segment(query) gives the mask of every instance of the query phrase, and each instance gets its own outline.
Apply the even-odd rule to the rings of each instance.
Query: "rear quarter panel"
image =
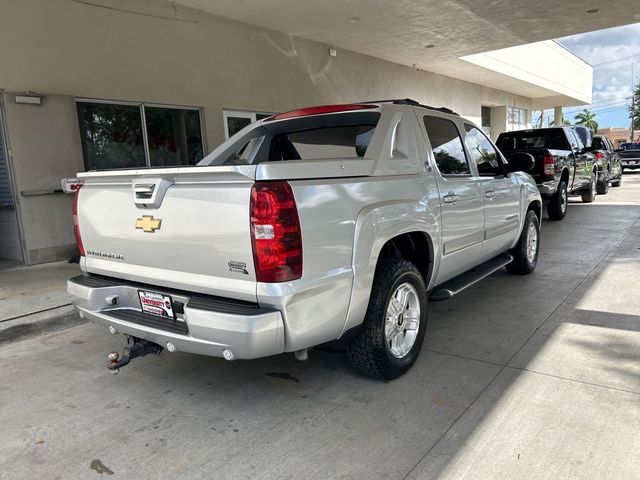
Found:
[[[387,240],[405,232],[420,231],[432,233],[439,230],[438,218],[439,204],[435,180],[428,186],[421,175],[399,175],[384,177],[367,177],[343,179],[291,181],[297,203],[303,238],[303,278],[292,284],[258,284],[258,300],[261,305],[278,307],[280,302],[284,302],[285,338],[288,352],[338,338],[345,330],[362,322],[368,302],[379,251]]]

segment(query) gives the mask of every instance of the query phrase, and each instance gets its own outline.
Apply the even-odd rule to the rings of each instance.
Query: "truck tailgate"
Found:
[[[217,166],[93,172],[78,175],[85,182],[78,195],[77,204],[78,225],[86,256],[85,267],[88,272],[156,285],[256,302],[256,287],[250,231],[249,207],[251,190],[255,176],[255,166]]]

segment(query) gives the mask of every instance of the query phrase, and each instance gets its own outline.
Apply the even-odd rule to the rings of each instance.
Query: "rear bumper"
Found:
[[[633,158],[621,158],[621,165],[624,167],[636,167],[640,168],[640,157],[635,157]]]
[[[178,351],[212,356],[223,357],[224,350],[229,350],[236,359],[252,359],[278,354],[284,352],[284,326],[281,311],[261,308],[255,304],[142,285],[103,277],[82,275],[68,280],[67,289],[73,303],[85,318],[105,326],[112,326],[116,331],[148,340],[163,346],[170,341]],[[175,320],[142,313],[138,293],[141,288],[171,296],[174,303],[184,313],[177,313]],[[118,303],[112,304],[115,295]]]
[[[537,183],[537,186],[542,196],[550,196],[556,193],[557,191],[557,184],[555,180],[550,180],[552,181],[540,182],[542,183]]]

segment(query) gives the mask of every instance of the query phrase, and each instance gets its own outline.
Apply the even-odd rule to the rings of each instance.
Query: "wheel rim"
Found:
[[[532,221],[529,225],[527,233],[527,259],[529,264],[533,264],[537,253],[538,239],[538,233],[535,225]]]
[[[591,183],[591,198],[593,199],[595,198],[596,182],[596,177],[594,176],[592,176]]]
[[[566,210],[568,199],[568,197],[567,192],[565,188],[563,188],[560,193],[561,197],[561,202],[560,209],[561,207],[561,211],[563,214]]]
[[[402,283],[394,292],[389,301],[385,318],[385,340],[392,356],[396,358],[403,358],[408,354],[415,343],[418,333],[420,325],[420,302],[416,289],[410,283]]]

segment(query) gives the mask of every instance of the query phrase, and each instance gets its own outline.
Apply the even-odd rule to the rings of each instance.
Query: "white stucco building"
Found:
[[[433,2],[409,1],[398,3],[379,0],[327,1],[129,0],[0,0],[0,257],[31,264],[69,258],[76,250],[71,224],[71,197],[60,192],[60,179],[86,169],[194,163],[240,127],[263,115],[307,105],[408,97],[429,105],[445,106],[482,125],[494,137],[502,131],[530,126],[531,110],[591,103],[592,68],[549,38],[627,23],[624,11],[635,2],[622,0],[599,11],[588,15],[579,1],[557,2],[543,10],[522,1],[475,2],[468,0]]]

